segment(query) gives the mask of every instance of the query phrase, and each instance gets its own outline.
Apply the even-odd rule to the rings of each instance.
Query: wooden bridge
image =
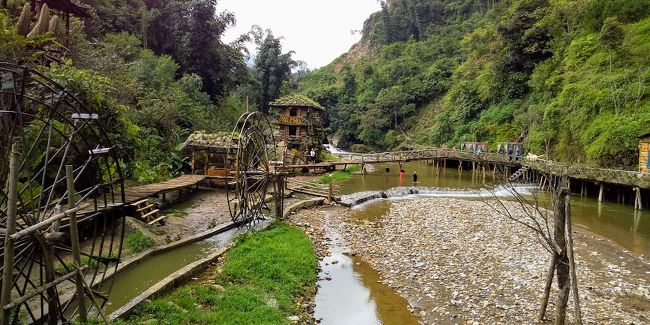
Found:
[[[431,160],[450,159],[474,162],[489,163],[511,166],[520,166],[521,164],[516,157],[503,154],[488,152],[478,152],[463,150],[440,148],[430,148],[422,150],[401,151],[363,154],[355,153],[345,153],[335,154],[341,159],[335,164],[356,164],[377,163],[402,162],[424,160]]]

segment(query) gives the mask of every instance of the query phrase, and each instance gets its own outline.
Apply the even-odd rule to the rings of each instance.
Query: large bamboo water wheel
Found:
[[[232,190],[227,191],[230,213],[233,221],[248,224],[256,220],[264,219],[264,210],[268,208],[266,201],[267,195],[273,186],[276,175],[273,163],[277,160],[275,142],[271,126],[267,118],[259,112],[244,113],[240,118],[233,132],[235,136],[231,152],[236,152],[235,170],[231,173],[234,179]]]
[[[102,127],[102,116],[90,111],[68,90],[31,68],[0,63],[0,192],[0,254],[3,261],[1,268],[2,299],[3,311],[0,324],[46,323],[51,324],[66,323],[78,316],[82,318],[99,314],[109,293],[95,291],[117,267],[121,254],[125,218],[118,212],[124,200],[122,176],[114,148]]]

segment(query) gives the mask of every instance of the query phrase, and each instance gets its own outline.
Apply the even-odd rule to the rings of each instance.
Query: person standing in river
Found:
[[[413,182],[414,184],[418,182],[418,176],[416,171],[414,171],[413,174]]]

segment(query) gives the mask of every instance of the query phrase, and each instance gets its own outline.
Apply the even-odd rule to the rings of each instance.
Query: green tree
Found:
[[[256,84],[256,93],[254,98],[258,108],[262,112],[267,113],[269,109],[269,103],[281,96],[282,84],[290,78],[292,68],[296,67],[298,63],[292,59],[293,51],[282,53],[282,46],[279,38],[275,38],[271,32],[267,30],[266,35],[259,45],[253,73]],[[259,32],[255,39],[260,39]]]
[[[217,0],[173,0],[169,1],[157,0],[147,0],[146,4],[149,9],[147,44],[156,54],[170,54],[179,65],[181,73],[194,73],[202,77],[204,90],[214,99],[219,99],[238,86],[247,81],[246,68],[243,55],[236,49],[222,42],[221,37],[226,29],[235,23],[235,19],[233,14],[226,12],[217,15],[216,10]]]

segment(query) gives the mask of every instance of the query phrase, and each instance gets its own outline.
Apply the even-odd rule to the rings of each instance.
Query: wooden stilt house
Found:
[[[205,175],[209,177],[212,183],[219,184],[225,184],[230,177],[230,171],[234,169],[234,163],[236,159],[236,135],[229,132],[214,133],[214,134],[198,131],[191,134],[182,146],[182,151],[191,155],[191,162],[192,174],[197,175]]]
[[[325,110],[320,104],[305,96],[301,95],[290,95],[278,99],[269,104],[271,108],[277,116],[274,120],[276,141],[280,142],[282,147],[284,160],[291,159],[306,160],[305,152],[313,149],[318,152],[320,149],[325,138],[325,134],[322,126],[321,115]]]

